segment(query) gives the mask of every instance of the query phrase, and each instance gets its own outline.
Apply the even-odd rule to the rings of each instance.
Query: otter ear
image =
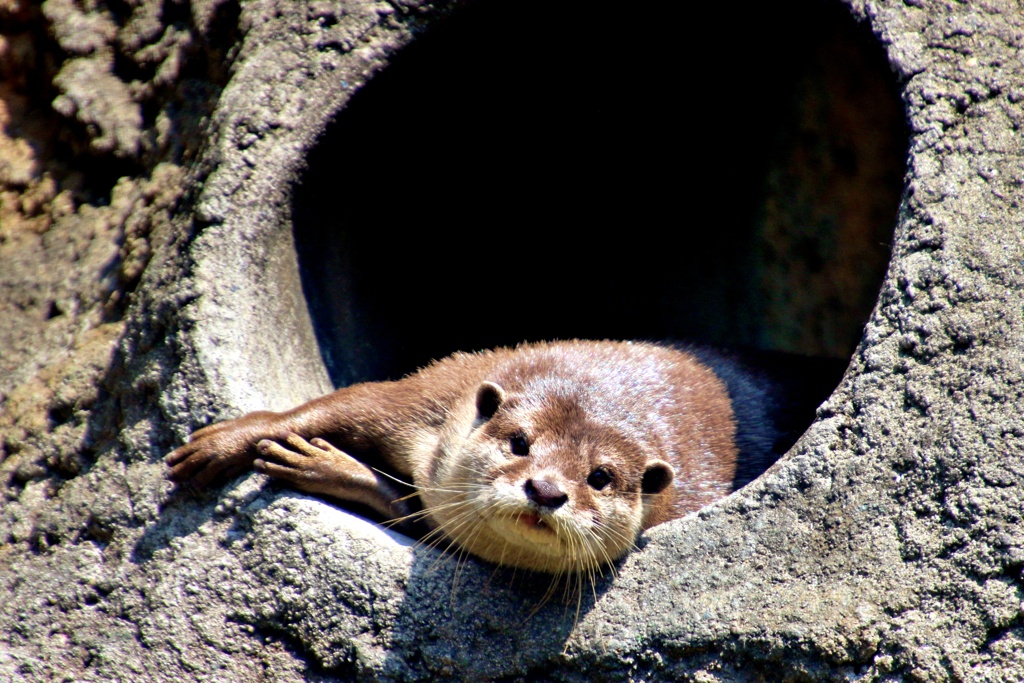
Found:
[[[667,488],[672,482],[674,478],[674,472],[671,466],[663,460],[652,460],[647,463],[642,480],[642,494],[656,494],[661,492]]]
[[[504,390],[497,384],[488,381],[482,383],[478,390],[476,400],[478,415],[485,420],[492,418],[504,400],[505,396]]]

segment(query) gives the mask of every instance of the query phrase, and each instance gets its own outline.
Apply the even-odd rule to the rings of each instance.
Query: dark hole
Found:
[[[46,319],[49,320],[57,317],[64,314],[64,312],[59,305],[55,300],[51,300],[48,305],[46,315]]]
[[[417,40],[357,94],[324,133],[294,194],[293,216],[303,282],[326,365],[335,384],[398,377],[448,353],[553,338],[676,339],[836,358],[848,357],[860,337],[885,269],[902,183],[906,135],[898,91],[879,45],[866,26],[858,26],[839,3],[805,1],[711,8],[658,2],[637,7],[608,2],[527,4],[490,0],[463,9]]]
[[[48,414],[50,425],[54,427],[67,423],[73,418],[75,411],[75,405],[62,402],[56,402],[49,407]]]

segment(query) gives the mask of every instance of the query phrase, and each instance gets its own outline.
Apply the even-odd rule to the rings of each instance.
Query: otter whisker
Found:
[[[375,467],[370,468],[371,470],[395,482],[407,487],[414,488],[419,488],[413,483],[407,482],[387,472]]]
[[[442,510],[449,509],[468,504],[464,501],[457,501],[435,506],[428,509],[419,510],[409,514],[391,519],[384,522],[385,527],[408,521],[417,521],[428,517],[434,512]]]

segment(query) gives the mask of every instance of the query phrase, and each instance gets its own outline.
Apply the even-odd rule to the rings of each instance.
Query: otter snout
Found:
[[[557,483],[544,478],[532,478],[525,481],[524,486],[524,490],[527,498],[540,506],[556,509],[562,506],[568,500],[568,496]]]

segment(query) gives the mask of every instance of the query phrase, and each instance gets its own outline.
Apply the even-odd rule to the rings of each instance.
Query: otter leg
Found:
[[[277,441],[263,439],[256,445],[260,456],[252,463],[255,470],[288,482],[299,490],[316,495],[323,495],[368,506],[388,519],[397,519],[410,515],[411,509],[396,488],[382,475],[320,438],[308,441],[290,432]]]
[[[258,440],[283,433],[280,414],[264,411],[257,411],[233,420],[229,420],[205,427],[193,433],[189,441],[165,457],[165,463],[171,467],[169,474],[171,479],[181,482],[191,479],[203,487],[219,477],[223,479],[239,474],[247,469],[258,455],[254,447]]]

